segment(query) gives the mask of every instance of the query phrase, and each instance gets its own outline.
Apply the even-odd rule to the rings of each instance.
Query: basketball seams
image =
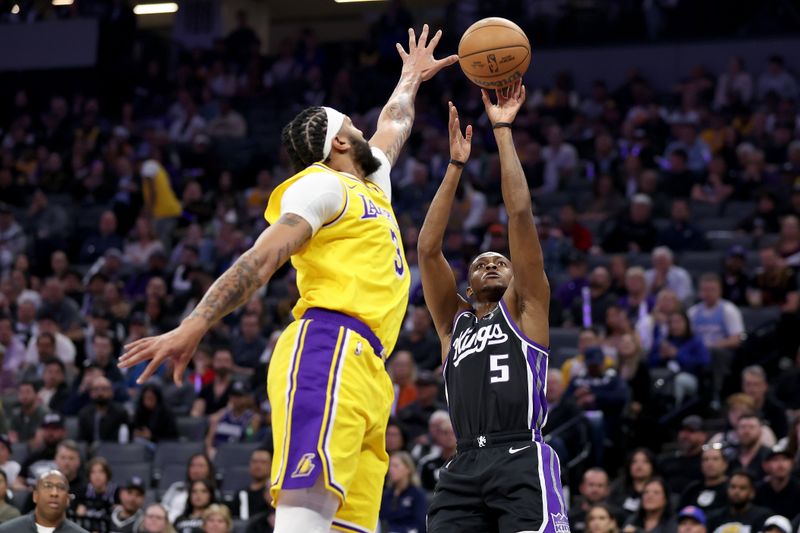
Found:
[[[464,39],[470,34],[485,28],[498,27],[508,29],[513,31],[523,36],[528,41],[528,37],[522,30],[512,26],[508,24],[496,24],[492,23],[494,24],[489,24],[472,29],[463,34],[459,42],[459,46]]]
[[[496,73],[490,78],[500,77],[511,72],[515,70],[524,63],[527,58],[531,56],[529,49],[526,49],[526,53],[518,63],[512,67],[505,71]],[[460,59],[466,59],[473,55],[480,54],[496,50],[497,49],[490,49],[488,50],[480,51],[472,53],[467,56],[460,57]],[[490,77],[470,72],[470,75],[484,77],[488,78]],[[462,70],[466,71],[463,64],[462,66]],[[520,45],[516,46],[524,48]]]

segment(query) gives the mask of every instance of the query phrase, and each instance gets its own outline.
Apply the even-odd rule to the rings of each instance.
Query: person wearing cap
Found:
[[[796,529],[796,524],[791,523],[785,516],[779,515],[772,515],[765,521],[761,531],[764,533],[793,533]],[[800,518],[799,514],[795,522],[797,522]]]
[[[209,420],[209,426],[206,438],[206,444],[209,456],[214,457],[217,448],[221,445],[232,442],[244,442],[252,439],[253,435],[258,431],[260,420],[256,412],[253,408],[253,398],[248,385],[245,381],[237,379],[232,382],[229,391],[229,404],[225,409],[212,415]]]
[[[605,366],[605,354],[600,346],[592,346],[587,348],[584,354],[586,373],[572,378],[565,392],[564,397],[573,398],[577,405],[584,410],[599,410],[603,412],[604,424],[607,430],[613,430],[620,420],[624,406],[628,400],[629,392],[624,381],[613,368],[608,370]],[[612,431],[606,434],[617,433]]]
[[[633,196],[628,211],[618,216],[611,229],[602,242],[601,247],[606,253],[650,252],[656,244],[658,232],[652,220],[652,201],[649,195],[640,193]]]
[[[182,214],[182,206],[172,187],[169,175],[160,161],[154,157],[142,162],[139,172],[142,178],[142,193],[144,201],[144,213],[155,222],[157,234],[161,236],[167,236],[177,223],[177,218]]]
[[[143,339],[131,345],[120,363],[125,368],[146,360],[154,361],[139,379],[141,383],[168,358],[173,361],[175,381],[179,382],[200,340],[217,321],[244,303],[290,258],[297,270],[300,298],[293,312],[295,319],[282,333],[273,352],[267,379],[270,398],[292,397],[292,401],[272,401],[275,453],[288,459],[274,462],[272,493],[277,505],[276,532],[322,529],[343,521],[371,531],[377,523],[382,489],[373,481],[384,476],[388,466],[384,432],[393,401],[393,390],[383,362],[392,351],[405,315],[410,277],[391,204],[390,169],[411,132],[414,115],[414,98],[421,83],[458,60],[456,55],[437,61],[433,56],[441,31],[428,42],[429,27],[424,25],[419,41],[410,28],[409,52],[397,45],[403,65],[400,82],[378,119],[374,136],[368,141],[350,118],[333,108],[314,106],[301,111],[282,131],[282,143],[296,173],[273,191],[264,216],[271,224],[212,286],[192,313],[176,329],[158,337]],[[327,395],[336,371],[320,381],[309,380],[305,371],[298,373],[299,384],[285,378],[295,360],[331,367],[344,350],[355,355],[346,359],[342,378],[336,382],[341,392],[323,406],[317,401]],[[329,411],[337,416],[328,445],[309,456],[307,439],[320,440]],[[324,504],[312,507],[306,489]],[[302,353],[295,349],[297,336],[303,336]],[[374,400],[366,405],[358,399],[366,395]],[[339,340],[339,330],[347,332],[343,345]],[[347,427],[347,438],[336,436]],[[366,444],[354,445],[353,438]],[[296,469],[302,475],[290,476]]]
[[[49,470],[40,475],[37,479],[33,492],[34,510],[30,513],[11,520],[0,525],[0,533],[90,533],[65,517],[70,501],[69,483],[64,475],[57,470]]]
[[[678,514],[678,528],[677,533],[707,533],[707,528],[706,526],[707,522],[706,516],[702,509],[695,506],[688,506],[681,509]]]
[[[672,491],[677,493],[681,491],[691,483],[696,482],[702,482],[702,452],[703,446],[707,439],[709,433],[705,430],[703,419],[697,415],[690,415],[683,419],[678,433],[677,440],[678,447],[676,451],[663,454],[658,461],[658,469],[667,481]]]
[[[755,503],[769,508],[779,515],[792,516],[800,511],[800,481],[792,474],[794,459],[786,443],[779,443],[772,448],[764,461],[764,469],[767,475],[766,479],[757,485]]]
[[[35,472],[39,471],[43,465],[52,463],[56,455],[57,447],[66,437],[66,432],[62,417],[59,413],[47,413],[43,418],[40,426],[41,432],[41,444],[30,451],[22,465],[19,476],[13,481],[15,490],[20,490],[28,488],[28,483],[31,483],[35,477]]]
[[[110,517],[111,530],[115,533],[137,533],[137,529],[143,520],[144,510],[143,508],[146,490],[144,480],[137,475],[128,479],[126,483],[120,487],[119,496],[119,504],[113,510]]]
[[[766,519],[772,514],[768,508],[752,504],[756,494],[754,477],[747,471],[740,470],[733,473],[730,477],[727,488],[728,506],[708,513],[708,529],[714,532],[748,533],[759,531]]]

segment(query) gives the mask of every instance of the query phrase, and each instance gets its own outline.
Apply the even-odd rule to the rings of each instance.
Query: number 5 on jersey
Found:
[[[500,362],[508,359],[508,354],[501,354],[497,355],[490,355],[490,383],[500,383],[509,381],[509,367],[507,362]],[[500,374],[495,374],[496,371]]]

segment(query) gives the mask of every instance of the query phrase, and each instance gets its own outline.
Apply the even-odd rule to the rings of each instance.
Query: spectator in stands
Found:
[[[736,454],[730,466],[732,471],[744,470],[751,474],[754,480],[762,480],[765,474],[764,463],[771,449],[761,444],[762,427],[763,422],[756,414],[744,414],[737,419],[736,432],[737,442],[733,444]]]
[[[103,371],[104,376],[111,381],[114,386],[119,386],[125,381],[120,370],[116,365],[117,360],[116,351],[113,340],[108,334],[98,332],[94,334],[92,342],[92,354],[88,359],[88,363],[96,366]]]
[[[157,443],[162,440],[174,440],[178,438],[178,430],[175,416],[165,403],[161,387],[153,383],[146,383],[141,389],[132,423],[133,437],[137,440],[143,440],[149,443]]]
[[[252,439],[257,432],[259,427],[260,419],[253,408],[253,399],[246,382],[239,380],[234,380],[229,390],[229,403],[226,408],[210,416],[208,432],[206,438],[206,445],[209,456],[214,457],[218,446],[231,442],[243,442]]]
[[[387,425],[386,436],[386,449],[388,453],[396,451],[403,451],[409,449],[409,441],[405,427],[394,417],[390,417]],[[423,434],[419,436],[423,439],[427,439],[427,434]]]
[[[59,471],[63,473],[69,483],[69,491],[71,498],[69,516],[74,519],[77,503],[84,493],[86,486],[86,482],[83,468],[80,448],[76,442],[71,440],[65,440],[58,445],[53,464],[48,465],[48,469],[54,467]]]
[[[231,349],[234,355],[235,369],[237,373],[252,373],[253,369],[257,366],[267,346],[267,339],[262,335],[258,316],[253,313],[245,313],[240,317],[238,334],[233,336],[231,343]]]
[[[747,296],[747,292],[750,282],[749,276],[746,271],[746,250],[741,246],[737,245],[730,248],[724,260],[721,276],[722,290],[722,297],[737,306],[744,306],[748,305]]]
[[[83,242],[81,246],[80,259],[80,263],[88,265],[93,263],[104,255],[107,250],[112,249],[122,249],[124,246],[124,242],[120,235],[117,233],[118,225],[117,217],[113,211],[107,210],[102,213],[99,220],[98,234],[87,237]]]
[[[664,288],[668,288],[672,290],[684,304],[691,302],[694,294],[694,290],[691,276],[684,268],[674,264],[674,256],[671,250],[665,247],[656,247],[651,254],[653,267],[646,271],[647,284],[650,291],[655,294]]]
[[[781,220],[780,236],[776,246],[778,253],[784,260],[786,266],[796,269],[800,266],[800,218],[796,215],[786,215]]]
[[[212,504],[216,503],[215,492],[215,487],[209,480],[203,479],[190,482],[189,491],[189,496],[183,513],[175,520],[174,525],[177,533],[203,533],[203,514]]]
[[[620,533],[617,519],[607,505],[600,504],[592,507],[586,514],[586,527],[585,531],[588,533]]]
[[[134,476],[121,486],[119,492],[119,504],[111,511],[110,520],[111,531],[118,533],[137,533],[142,530],[136,526],[141,526],[145,516],[144,505],[146,488],[143,479],[137,476]]]
[[[658,469],[667,481],[672,492],[678,493],[692,483],[701,483],[703,479],[702,463],[703,447],[707,439],[708,434],[704,427],[703,419],[697,415],[690,415],[683,419],[678,434],[677,449],[659,457]]]
[[[601,338],[592,327],[587,327],[582,329],[578,335],[577,344],[578,354],[568,359],[562,364],[561,369],[564,383],[568,385],[571,380],[576,377],[585,375],[587,370],[586,363],[586,354],[588,349],[595,347],[599,347],[602,351],[601,344]],[[615,367],[616,363],[613,357],[604,354],[603,367],[604,371]]]
[[[611,229],[602,242],[602,248],[606,253],[645,252],[650,252],[655,245],[657,238],[657,230],[652,220],[652,208],[653,202],[649,196],[640,193],[633,196],[627,213],[617,217]]]
[[[773,515],[764,522],[763,529],[763,533],[790,533],[795,530],[800,523],[800,514],[792,523],[785,516],[777,515]]]
[[[8,521],[20,516],[20,511],[8,502],[8,497],[10,486],[7,476],[4,470],[0,468],[0,524]]]
[[[58,328],[69,336],[81,327],[81,318],[78,305],[71,299],[66,297],[63,282],[57,278],[51,277],[46,280],[42,290],[42,304],[39,311],[41,314],[51,316],[58,326]]]
[[[675,198],[672,203],[669,225],[660,231],[657,242],[660,246],[664,246],[676,252],[704,250],[708,249],[709,245],[703,233],[695,226],[691,222],[692,216],[688,200],[681,198]]]
[[[25,346],[23,340],[14,331],[13,321],[11,316],[0,312],[0,348],[3,352],[2,368],[6,370],[12,370],[17,373],[23,363],[25,355]],[[4,298],[0,295],[0,302]]]
[[[9,437],[12,443],[30,443],[34,437],[46,414],[46,410],[40,403],[37,393],[37,383],[30,381],[25,381],[19,385],[18,392],[18,397],[19,405],[12,410],[8,415],[10,428]]]
[[[547,374],[546,398],[548,406],[548,423],[543,430],[543,434],[551,436],[550,444],[557,452],[562,462],[566,462],[569,458],[576,456],[586,443],[578,426],[582,423],[582,413],[572,398],[563,398],[566,386],[561,370],[550,368]]]
[[[417,370],[413,355],[408,351],[403,350],[395,352],[389,360],[388,367],[388,372],[393,384],[395,392],[395,405],[392,413],[396,413],[415,401],[417,397],[416,380]]]
[[[701,302],[689,308],[687,312],[691,322],[692,329],[702,340],[708,349],[725,349],[729,350],[737,348],[741,343],[744,327],[741,311],[732,303],[722,298],[722,284],[718,275],[708,273],[701,277],[699,287],[699,294]]]
[[[559,286],[554,293],[554,297],[560,304],[563,309],[569,309],[575,299],[580,297],[584,287],[588,287],[587,267],[588,263],[585,254],[573,250],[567,257],[567,273],[568,279]]]
[[[629,526],[633,526],[633,531],[645,533],[677,533],[677,522],[673,515],[669,492],[665,482],[661,478],[655,477],[645,483],[642,491],[641,504],[637,512],[630,517],[623,528],[623,532],[630,532]]]
[[[777,439],[783,438],[787,434],[788,428],[784,405],[775,398],[770,392],[766,374],[763,368],[757,365],[753,365],[744,369],[741,376],[742,386],[742,392],[753,399],[755,413],[768,424]]]
[[[773,447],[767,455],[764,461],[764,469],[767,475],[766,479],[756,485],[756,491],[755,504],[768,508],[773,512],[785,516],[791,516],[798,512],[798,502],[800,502],[800,482],[792,473],[794,457],[787,444],[783,443]]]
[[[565,204],[559,211],[559,219],[558,228],[568,240],[574,248],[582,252],[588,252],[592,245],[592,235],[590,231],[578,221],[576,209],[574,205],[570,204]]]
[[[611,484],[609,501],[627,517],[638,512],[641,506],[641,497],[646,484],[656,473],[655,456],[652,451],[645,448],[637,448],[628,455],[623,474]]]
[[[582,290],[580,296],[576,297],[572,303],[570,310],[571,317],[570,321],[572,325],[579,326],[586,328],[603,324],[605,320],[607,309],[615,304],[616,298],[610,291],[611,285],[610,273],[605,266],[596,266],[591,273],[589,279],[588,291]]]
[[[685,400],[692,397],[697,393],[701,376],[710,363],[710,354],[700,338],[694,335],[688,318],[684,312],[670,314],[668,333],[665,338],[655,338],[648,360],[651,368],[667,368],[674,380],[674,395],[677,405],[681,405]]]
[[[766,234],[774,234],[779,232],[780,228],[780,215],[777,200],[774,194],[768,191],[764,191],[758,194],[757,203],[756,207],[753,213],[742,219],[738,224],[737,229],[748,234],[760,237]]]
[[[9,485],[13,484],[20,472],[21,466],[16,460],[11,459],[12,453],[12,445],[10,440],[6,434],[0,434],[0,470],[4,473]],[[4,494],[2,490],[0,490],[0,494]]]
[[[579,216],[579,219],[584,222],[593,221],[601,222],[615,217],[624,209],[626,205],[624,196],[619,192],[615,186],[613,176],[606,174],[601,174],[594,181],[592,188],[592,197],[588,204]]]
[[[112,471],[106,459],[102,457],[95,457],[88,462],[86,469],[88,476],[88,482],[83,492],[77,495],[75,503],[75,521],[80,525],[90,531],[109,531],[112,510],[118,497],[116,484],[112,480]]]
[[[774,394],[777,400],[784,404],[791,416],[795,421],[800,420],[800,397],[797,393],[800,388],[800,349],[798,349],[794,362],[794,366],[783,371],[774,385]],[[793,434],[790,431],[789,436]]]
[[[101,441],[118,442],[122,441],[123,427],[128,428],[129,424],[128,413],[123,406],[113,401],[113,390],[111,381],[104,377],[99,377],[91,383],[90,394],[92,403],[84,407],[78,414],[79,439],[91,443],[95,443]]]
[[[688,506],[682,509],[681,509],[678,515],[678,533],[706,533],[707,529],[706,525],[707,521],[705,514],[702,510],[694,506]]]
[[[16,222],[14,214],[9,205],[0,201],[0,273],[5,274],[8,270],[13,262],[15,257],[25,250],[27,243],[27,238],[25,232],[20,224]]]
[[[446,411],[437,411],[431,417],[429,422],[431,445],[427,454],[420,457],[418,465],[422,487],[428,492],[432,492],[438,480],[439,471],[449,459],[455,455],[457,442],[449,416]]]
[[[59,444],[65,439],[66,433],[62,417],[59,413],[47,413],[41,423],[41,444],[31,447],[30,451],[22,465],[20,475],[14,483],[16,489],[26,489],[44,469],[51,467]]]
[[[234,361],[231,349],[222,347],[216,350],[213,355],[212,364],[214,375],[213,382],[202,387],[199,394],[192,407],[191,415],[195,417],[214,414],[224,408],[228,404],[229,398],[230,387],[233,381]]]
[[[143,518],[136,533],[177,533],[175,529],[170,522],[165,506],[159,503],[153,503],[146,506]]]
[[[743,59],[739,56],[734,56],[729,59],[727,71],[720,74],[717,80],[717,84],[713,104],[715,110],[721,110],[749,104],[754,92],[753,81],[752,77],[745,69],[745,64]]]
[[[219,114],[210,121],[208,125],[207,132],[211,137],[218,139],[239,139],[244,138],[247,134],[247,123],[244,118],[232,105],[230,99],[225,98],[220,101],[220,107]],[[205,134],[199,133],[195,137],[199,136]]]
[[[690,505],[700,507],[707,515],[711,510],[724,508],[728,504],[727,495],[727,473],[729,464],[728,455],[732,455],[732,450],[721,443],[715,443],[702,446],[701,468],[703,479],[689,484],[681,494],[680,507],[684,507]]]
[[[203,533],[233,533],[233,521],[230,510],[227,506],[220,504],[212,504],[204,511],[202,517]]]
[[[248,521],[245,533],[273,533],[273,530],[275,518],[275,511],[270,503],[272,500],[270,493],[269,486],[263,492],[263,498],[266,505],[266,510],[254,516]]]
[[[46,406],[49,411],[56,412],[60,412],[66,402],[69,395],[69,391],[66,381],[66,368],[63,362],[56,357],[47,361],[44,365],[44,369],[42,375],[42,386],[37,393],[42,406]]]
[[[26,352],[25,361],[26,365],[36,365],[53,356],[57,357],[70,369],[74,367],[76,355],[76,347],[72,340],[62,332],[54,315],[44,309],[37,312],[37,319],[35,327],[35,334],[29,340]],[[47,351],[43,359],[39,352],[39,348],[38,337],[46,333],[52,335],[54,339],[53,347],[47,346]]]
[[[84,529],[69,520],[66,516],[70,501],[70,493],[68,489],[68,482],[63,473],[56,470],[49,470],[38,477],[33,494],[35,509],[30,513],[11,520],[0,525],[0,532],[7,533],[38,533],[44,531],[57,531],[61,533],[89,533]]]
[[[136,221],[135,229],[132,231],[131,238],[124,248],[124,258],[127,264],[138,270],[144,270],[151,254],[158,251],[163,252],[164,248],[163,242],[157,239],[156,235],[161,236],[165,234],[161,233],[154,233],[152,226],[148,219],[144,217],[139,217]]]
[[[264,496],[269,490],[272,455],[268,450],[260,448],[253,451],[250,456],[248,471],[250,478],[250,482],[246,489],[238,491],[230,505],[233,514],[237,519],[247,520],[269,510],[270,506]]]
[[[696,175],[703,173],[702,169],[693,173],[689,166],[689,155],[684,147],[674,147],[667,155],[665,167],[662,171],[659,180],[658,188],[670,197],[675,197],[686,199],[690,196],[696,182]]]
[[[617,369],[621,377],[625,382],[630,392],[630,397],[625,413],[626,423],[629,427],[631,445],[658,445],[653,439],[654,419],[652,412],[651,376],[644,357],[644,353],[634,332],[621,336],[618,346],[618,364]]]
[[[775,55],[769,56],[767,68],[758,78],[757,85],[757,95],[759,100],[765,100],[770,93],[774,93],[777,97],[789,100],[795,99],[798,95],[798,86],[796,81],[792,75],[786,70],[784,59],[781,55]]]
[[[437,374],[428,370],[422,370],[417,373],[415,384],[417,391],[417,399],[396,413],[397,418],[407,430],[409,439],[414,440],[427,432],[428,421],[433,412],[447,408],[439,400],[439,390],[441,382]]]
[[[622,306],[614,304],[607,308],[604,324],[605,335],[601,343],[604,353],[610,353],[617,359],[619,343],[623,336],[633,332],[631,322]]]
[[[419,370],[434,370],[440,367],[442,363],[441,356],[441,345],[433,327],[429,311],[424,305],[416,305],[411,312],[411,328],[400,333],[395,351],[407,350],[413,354],[416,365]]]
[[[708,513],[709,530],[732,531],[760,531],[762,526],[771,513],[768,509],[752,504],[755,497],[755,481],[753,475],[746,471],[735,471],[731,476],[727,490],[729,505]]]
[[[420,482],[412,457],[406,452],[401,451],[391,454],[388,476],[388,482],[383,494],[380,512],[380,520],[383,528],[387,531],[399,533],[425,533],[427,504],[425,492],[420,488]]]
[[[216,480],[216,473],[213,464],[209,458],[205,453],[192,455],[187,464],[187,468],[186,481],[177,481],[168,487],[161,498],[161,502],[168,512],[170,522],[174,522],[184,510],[188,504],[189,489],[194,481],[205,480],[215,486]]]
[[[558,125],[552,125],[547,131],[547,145],[542,148],[542,156],[545,162],[544,185],[542,192],[553,192],[561,188],[564,183],[574,176],[578,162],[578,155],[575,147],[568,143],[564,142],[562,131]]]
[[[645,271],[640,267],[634,266],[628,268],[625,273],[625,290],[626,294],[621,298],[619,304],[624,309],[631,324],[635,324],[641,319],[649,314],[653,308],[655,303],[655,295],[648,293]]]
[[[610,492],[609,487],[609,477],[604,469],[597,467],[593,467],[584,472],[579,488],[579,496],[576,502],[571,506],[569,514],[569,522],[571,530],[577,533],[582,533],[588,530],[589,512],[598,505],[608,506]],[[615,509],[612,513],[612,518],[620,512]]]
[[[636,324],[636,331],[640,340],[642,349],[648,354],[652,348],[655,337],[663,338],[668,335],[669,322],[669,318],[673,313],[682,311],[682,305],[677,296],[671,289],[663,289],[657,293],[654,306],[651,313],[647,316],[639,319]]]

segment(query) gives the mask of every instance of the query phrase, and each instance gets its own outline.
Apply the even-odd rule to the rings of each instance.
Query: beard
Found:
[[[378,170],[381,165],[381,161],[372,154],[371,148],[368,142],[362,139],[359,139],[354,136],[349,139],[353,147],[353,155],[355,163],[361,168],[365,176],[372,174]]]

